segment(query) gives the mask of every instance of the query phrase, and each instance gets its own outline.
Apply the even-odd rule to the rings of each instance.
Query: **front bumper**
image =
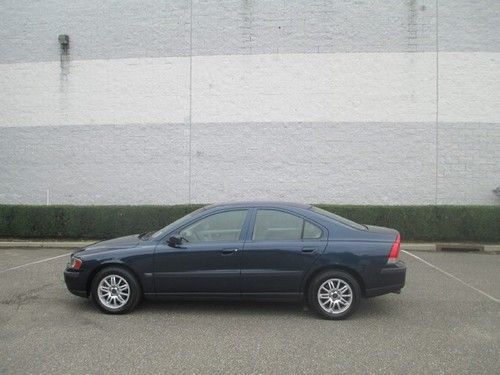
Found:
[[[364,293],[365,297],[372,297],[381,295],[389,293],[399,293],[405,284],[406,274],[406,265],[402,260],[397,262],[386,266],[381,269],[378,278],[376,286],[371,288],[367,288]]]
[[[73,294],[82,297],[88,297],[89,294],[87,288],[87,278],[85,273],[66,269],[64,272],[64,280],[66,284],[68,290]]]

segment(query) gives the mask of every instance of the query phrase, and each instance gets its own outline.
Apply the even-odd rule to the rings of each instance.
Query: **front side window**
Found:
[[[322,230],[315,225],[299,217],[292,214],[276,210],[258,210],[257,213],[253,233],[253,241],[287,240],[318,239],[322,237]]]
[[[171,223],[165,227],[151,234],[151,238],[158,238],[163,236],[174,229],[175,228],[180,226],[184,223],[190,221],[190,219],[194,216],[198,214],[206,209],[206,207],[202,207]]]
[[[211,242],[236,242],[240,240],[240,235],[243,228],[244,222],[247,214],[247,210],[236,210],[213,214],[198,221],[181,230],[180,234],[188,243]]]

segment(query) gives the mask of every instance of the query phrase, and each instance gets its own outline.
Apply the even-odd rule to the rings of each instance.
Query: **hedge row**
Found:
[[[15,205],[0,205],[0,237],[21,238],[80,239],[106,239],[124,235],[143,232],[163,227],[168,224],[200,207],[200,205],[152,206],[37,206]]]
[[[321,207],[357,222],[394,228],[400,231],[403,241],[435,241],[500,242],[500,206],[348,206],[318,205]]]
[[[70,239],[104,239],[161,228],[175,220],[202,206],[200,205],[149,206],[46,206],[0,205],[0,237],[7,238]],[[500,206],[373,206],[323,205],[318,206],[360,223],[391,227],[399,230],[406,241],[465,241],[500,242]]]

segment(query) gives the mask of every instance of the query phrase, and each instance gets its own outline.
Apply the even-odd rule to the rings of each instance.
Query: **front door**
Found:
[[[215,213],[200,219],[178,230],[178,234],[183,238],[183,243],[174,247],[165,242],[158,245],[155,255],[155,270],[154,275],[157,294],[190,295],[196,294],[209,295],[225,295],[229,294],[240,295],[240,262],[243,245],[243,236],[249,210],[239,209]]]
[[[241,285],[243,294],[266,297],[292,297],[299,296],[301,283],[305,274],[315,260],[324,250],[327,242],[325,230],[319,226],[291,213],[275,209],[257,209],[251,237],[245,244],[242,258]]]

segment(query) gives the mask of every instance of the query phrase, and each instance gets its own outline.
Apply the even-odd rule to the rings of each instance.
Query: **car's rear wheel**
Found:
[[[96,274],[92,282],[91,289],[91,295],[94,302],[103,312],[113,314],[123,314],[131,311],[136,307],[140,300],[142,293],[139,283],[134,275],[124,268],[114,266],[102,269]]]
[[[357,281],[349,273],[342,271],[327,271],[319,275],[311,282],[308,295],[310,304],[319,315],[326,319],[344,319],[353,313],[358,307],[361,296],[361,290]]]

